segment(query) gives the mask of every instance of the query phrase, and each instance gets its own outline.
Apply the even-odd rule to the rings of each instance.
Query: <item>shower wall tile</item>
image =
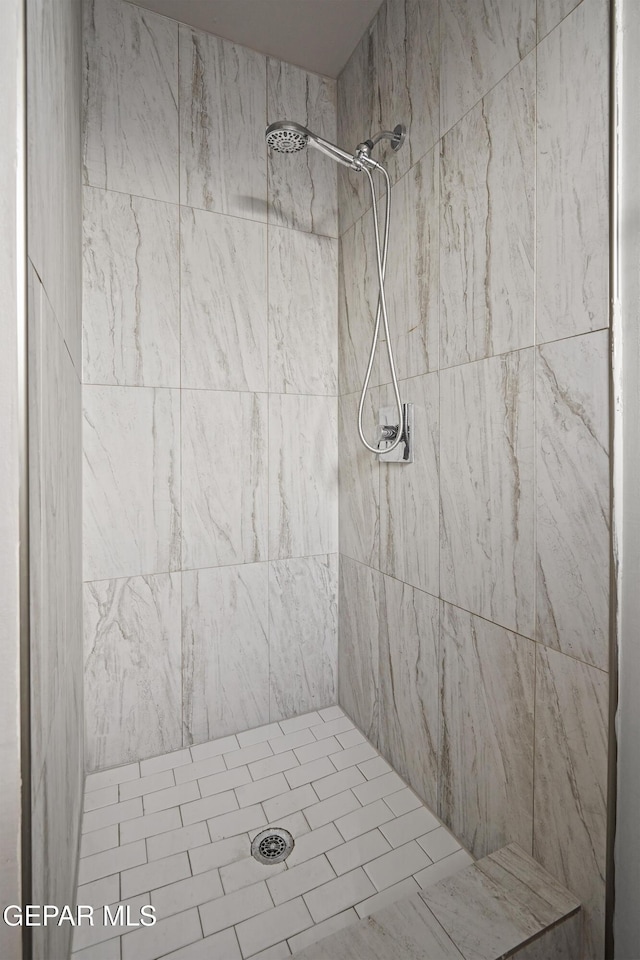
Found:
[[[377,18],[359,42],[339,77],[337,92],[337,142],[344,149],[350,151],[374,133],[377,121],[377,108],[375,102],[376,85],[374,64],[377,44],[376,40]],[[365,175],[340,166],[338,170],[338,220],[340,237],[358,220],[371,204],[368,181]]]
[[[448,604],[442,602],[440,648],[441,670],[441,708],[439,814],[460,840],[477,859],[511,842],[517,842],[527,852],[531,851],[533,815],[533,780],[535,643]]]
[[[270,688],[270,721],[294,716],[336,703],[337,686],[338,624],[337,596],[338,592],[338,559],[336,554],[276,561],[269,563]]]
[[[438,150],[432,150],[393,186],[389,242],[385,289],[392,343],[398,376],[402,379],[420,375],[438,368],[439,283],[438,210]],[[390,381],[390,367],[383,347],[380,360],[381,382]],[[361,348],[358,361],[361,366],[366,362],[367,346]],[[366,221],[363,228],[371,232],[374,225]]]
[[[176,750],[182,745],[181,637],[180,632],[180,573],[91,582],[84,585],[86,761],[90,771]]]
[[[534,350],[528,349],[441,371],[440,519],[441,596],[448,601],[527,636],[533,636],[534,602]]]
[[[178,240],[178,210],[174,205],[85,186],[83,193],[84,215],[83,290],[83,382],[111,385],[180,387],[180,330]]]
[[[443,138],[441,157],[442,195],[440,232],[441,326],[441,365],[450,366],[528,346],[534,343],[535,88],[536,66],[534,52],[517,66]]]
[[[339,398],[339,532],[340,554],[379,569],[380,545],[380,467],[375,456],[364,448],[358,435],[358,419],[359,393]],[[369,443],[374,444],[378,420],[379,390],[374,389],[368,392],[363,411],[363,428]]]
[[[77,371],[81,364],[81,239],[79,225],[81,221],[81,187],[80,176],[81,137],[79,104],[82,85],[82,13],[79,4],[73,0],[51,3],[46,0],[36,0],[25,7],[27,47],[27,238],[28,254],[43,284]]]
[[[269,401],[269,559],[284,559],[288,557],[304,557],[336,552],[338,545],[338,443],[337,398],[277,395],[271,394]]]
[[[604,670],[609,667],[609,579],[606,575],[610,546],[609,523],[609,338],[606,330],[542,346],[538,349],[536,362],[537,484],[537,567],[536,640]]]
[[[338,237],[337,188],[337,164],[317,151],[311,149],[292,154],[280,154],[268,150],[268,218],[270,223],[331,237]],[[288,63],[268,57],[267,64],[267,125],[279,119],[289,119],[299,123],[331,142],[336,142],[336,81],[310,73]]]
[[[378,288],[376,252],[372,221],[366,217],[359,220],[341,237],[339,260],[339,310],[338,333],[339,389],[341,395],[355,392],[361,388],[368,361],[372,338],[374,333]],[[376,385],[379,381],[378,355],[376,357],[372,371],[371,385]]]
[[[403,402],[414,403],[414,424],[413,431],[415,462],[410,464],[380,462],[380,474],[380,567],[383,572],[435,596],[439,595],[439,390],[438,374],[434,373],[400,382],[400,391]],[[395,408],[394,392],[390,385],[380,389],[380,405]]]
[[[337,395],[337,349],[338,303],[337,277],[338,261],[338,241],[284,228],[269,227],[269,306],[269,388],[271,392],[323,395]]]
[[[369,740],[375,744],[378,738],[379,692],[378,688],[379,666],[378,652],[380,573],[345,556],[340,557],[338,675],[338,699],[340,704]]]
[[[537,27],[538,39],[540,40],[553,30],[565,17],[569,15],[582,0],[537,0]]]
[[[537,342],[556,340],[608,326],[608,220],[609,198],[608,165],[608,96],[609,50],[608,4],[599,0],[584,0],[538,47],[537,212]]]
[[[384,162],[393,183],[406,173],[439,139],[439,16],[438,3],[421,0],[388,0],[381,7],[377,18],[375,32],[375,67],[377,83],[376,97],[377,115],[374,127],[366,134],[366,138],[381,130],[393,130],[397,124],[404,124],[409,134],[400,150],[395,153],[386,140],[375,151],[376,158]]]
[[[180,249],[182,330],[182,387],[216,390],[267,391],[267,230],[264,224],[194,209],[182,208]]]
[[[269,722],[268,566],[266,562],[184,572],[182,578],[183,686],[183,715],[185,743],[203,742]]]
[[[440,107],[441,135],[447,131],[533,48],[536,42],[536,0],[512,0],[506,4],[499,0],[486,0],[482,3],[469,3],[465,0],[440,0]]]
[[[180,203],[208,210],[261,221],[267,220],[267,179],[264,131],[266,120],[266,58],[261,54],[212,35],[180,25],[179,31],[180,95]]]
[[[179,443],[180,399],[178,391],[152,388],[85,386],[83,391],[84,413],[83,437],[84,459],[83,539],[85,580],[96,580],[175,570],[180,565],[180,454]]]
[[[59,697],[72,686],[68,659],[81,651],[81,587],[81,529],[77,506],[81,498],[81,389],[80,382],[45,291],[30,263],[28,269],[29,343],[30,524],[31,656],[31,691],[32,766],[34,785],[39,781],[47,755],[47,745]]]
[[[566,884],[581,902],[585,917],[584,957],[590,960],[604,956],[604,921],[607,819],[607,758],[608,700],[609,678],[605,673],[555,651],[537,646],[535,765],[535,812],[533,856],[560,881]]]
[[[183,523],[182,568],[186,569],[254,562],[266,559],[268,521],[267,396],[263,394],[182,390],[182,447]]]
[[[438,651],[439,643],[439,599],[397,580],[383,575],[380,598],[380,716],[384,718],[379,731],[379,749],[390,761],[397,772],[405,778],[423,800],[433,809],[437,808],[439,713]]]
[[[85,184],[159,200],[178,202],[178,26],[175,22],[120,0],[90,0],[85,5],[84,147],[83,154]]]

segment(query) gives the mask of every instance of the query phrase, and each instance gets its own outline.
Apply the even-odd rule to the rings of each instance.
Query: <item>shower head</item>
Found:
[[[312,146],[338,162],[357,170],[354,156],[315,134],[299,123],[287,120],[280,120],[268,125],[265,134],[267,145],[273,150],[283,153],[295,153],[303,149],[307,146]]]

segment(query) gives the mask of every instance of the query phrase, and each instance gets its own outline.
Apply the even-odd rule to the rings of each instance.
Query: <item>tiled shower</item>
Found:
[[[31,527],[42,562],[33,606],[51,613],[35,625],[33,725],[38,774],[34,779],[34,870],[42,901],[74,902],[83,771],[112,788],[108,772],[179,755],[262,727],[277,738],[303,714],[332,720],[336,703],[402,779],[476,859],[515,841],[576,895],[585,908],[585,958],[604,956],[609,655],[608,11],[602,0],[466,0],[386,0],[336,82],[179,23],[122,0],[30,2],[28,41],[49,53],[29,74],[32,304],[35,436],[41,522]],[[348,150],[380,128],[406,123],[408,140],[398,153],[380,152],[391,176],[393,215],[387,276],[391,327],[403,398],[415,405],[415,464],[380,464],[359,445],[355,420],[377,296],[370,204],[364,180],[310,150],[290,157],[267,153],[263,128],[281,116],[297,120]],[[366,430],[373,436],[380,407],[392,403],[389,371],[381,351],[366,408]],[[68,955],[64,930],[36,932],[36,955],[48,960]],[[131,802],[117,778],[114,805]],[[317,781],[336,773],[327,754]],[[140,817],[157,811],[139,796]]]

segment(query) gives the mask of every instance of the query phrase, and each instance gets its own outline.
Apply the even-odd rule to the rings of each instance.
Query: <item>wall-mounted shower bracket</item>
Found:
[[[382,462],[414,463],[413,437],[414,403],[403,403],[403,430],[401,442],[389,453],[384,453],[385,449],[393,443],[397,436],[399,426],[397,422],[398,414],[396,407],[392,406],[380,408],[378,430],[378,450],[377,459]]]

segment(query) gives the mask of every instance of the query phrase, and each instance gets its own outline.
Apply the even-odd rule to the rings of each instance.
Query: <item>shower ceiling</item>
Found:
[[[138,5],[314,72],[335,78],[341,71],[360,38],[380,7],[382,0],[136,0]]]

